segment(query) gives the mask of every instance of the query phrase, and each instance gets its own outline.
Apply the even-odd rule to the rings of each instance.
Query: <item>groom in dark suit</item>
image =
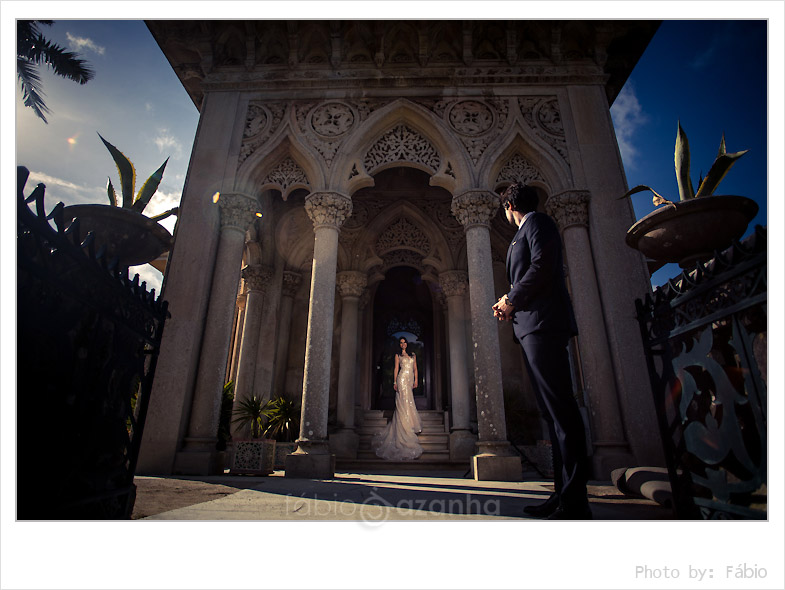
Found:
[[[501,320],[512,320],[515,337],[523,349],[525,362],[541,414],[548,425],[553,454],[555,492],[545,503],[523,509],[528,514],[544,518],[573,520],[591,518],[586,489],[588,469],[584,424],[573,392],[567,347],[569,339],[578,333],[575,318],[564,278],[562,243],[557,225],[547,214],[536,211],[539,199],[534,188],[517,182],[501,195],[507,221],[519,228],[508,250],[506,267],[511,289],[493,307],[494,315]]]

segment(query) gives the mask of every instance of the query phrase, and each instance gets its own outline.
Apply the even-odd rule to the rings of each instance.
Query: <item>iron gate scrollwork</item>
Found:
[[[91,233],[80,243],[77,218],[67,228],[61,202],[47,215],[44,202],[45,186],[40,183],[26,199],[23,192],[29,173],[23,166],[17,173],[17,519],[129,519],[135,499],[134,474],[165,320],[168,315],[167,303],[139,282],[139,275],[129,281],[127,268],[106,259],[103,247],[97,251]]]
[[[767,389],[767,257],[765,228],[757,226],[753,235],[677,278],[636,303],[656,408],[673,491],[674,507],[679,519],[765,519],[767,515],[767,439],[766,435]]]

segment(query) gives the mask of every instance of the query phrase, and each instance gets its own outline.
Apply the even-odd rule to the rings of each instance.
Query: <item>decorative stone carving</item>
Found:
[[[439,274],[439,282],[445,297],[459,296],[464,295],[468,286],[468,272],[454,270]]]
[[[263,180],[261,184],[272,184],[278,186],[283,194],[286,195],[286,190],[291,186],[298,184],[309,186],[309,182],[307,176],[301,167],[290,157],[287,157],[277,165]]]
[[[448,120],[451,126],[459,133],[470,136],[475,136],[483,134],[493,126],[494,122],[494,113],[488,106],[482,102],[474,100],[462,100],[455,103],[449,108],[448,115]]]
[[[249,102],[241,148],[238,160],[238,165],[242,164],[257,148],[266,142],[279,127],[285,112],[285,104],[271,103]]]
[[[527,97],[519,99],[519,105],[524,119],[536,134],[554,148],[568,164],[569,159],[564,128],[562,121],[557,98],[551,97]]]
[[[499,172],[495,181],[497,185],[503,182],[511,182],[509,183],[522,182],[527,184],[534,180],[542,182],[545,182],[540,172],[526,159],[521,155],[516,153],[506,162]]]
[[[453,214],[464,227],[466,229],[474,225],[489,225],[489,221],[496,213],[500,205],[500,197],[494,193],[487,191],[476,190],[467,192],[453,197],[451,209]]]
[[[385,272],[391,268],[398,266],[409,266],[422,271],[423,269],[422,255],[412,251],[400,249],[389,252],[381,257],[383,261],[382,267],[382,271]]]
[[[292,271],[283,271],[282,294],[290,298],[294,298],[302,280],[302,276],[300,273]]]
[[[431,143],[416,132],[404,125],[398,125],[380,138],[369,150],[366,154],[363,163],[366,171],[371,174],[379,167],[385,164],[404,161],[422,165],[435,173],[439,168],[441,161],[441,156]]]
[[[355,121],[355,116],[351,109],[345,104],[338,102],[328,102],[320,105],[311,113],[311,127],[318,135],[329,138],[337,137],[346,134],[352,127]]]
[[[305,208],[306,212],[311,219],[315,228],[324,225],[332,225],[339,229],[346,219],[351,215],[352,209],[352,202],[350,198],[339,193],[323,192],[311,193],[305,200]]]
[[[343,297],[361,297],[367,285],[367,277],[364,272],[354,271],[344,271],[337,274],[336,280],[340,295]]]
[[[257,217],[261,210],[261,207],[257,199],[240,193],[220,193],[217,203],[220,209],[220,222],[221,228],[235,228],[245,232]]]
[[[414,249],[425,255],[429,254],[431,247],[430,242],[427,236],[417,226],[407,219],[402,217],[392,224],[381,234],[376,243],[375,249],[377,253],[381,255],[393,250],[405,247]]]
[[[567,228],[576,225],[588,226],[590,192],[582,190],[570,190],[552,196],[545,202],[545,208],[548,214],[555,218],[562,232]]]
[[[248,265],[242,269],[242,277],[245,281],[246,289],[249,291],[256,291],[265,292],[268,285],[273,274],[273,270],[271,267],[264,265]]]

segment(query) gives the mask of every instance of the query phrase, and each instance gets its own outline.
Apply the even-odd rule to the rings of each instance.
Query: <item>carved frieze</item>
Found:
[[[392,224],[381,234],[376,243],[375,248],[377,254],[381,255],[387,252],[404,247],[414,249],[427,256],[431,249],[430,240],[417,226],[407,219],[402,217]]]
[[[396,266],[410,266],[421,271],[423,270],[423,256],[410,250],[399,249],[387,253],[381,257],[383,261],[382,267],[382,271],[385,272],[389,269]]]
[[[371,174],[378,168],[384,164],[400,162],[408,162],[420,164],[434,172],[438,171],[441,161],[441,156],[432,144],[418,133],[402,123],[384,134],[366,153],[363,163],[366,171]]]
[[[255,101],[249,103],[246,117],[241,148],[239,156],[238,165],[243,163],[257,148],[266,142],[279,127],[285,112],[285,105],[277,103],[262,103]]]
[[[536,134],[554,148],[569,165],[569,159],[564,128],[557,98],[552,96],[543,97],[527,97],[519,98],[519,104],[522,116],[527,123]]]
[[[520,182],[527,184],[534,180],[544,182],[544,179],[539,171],[525,158],[517,153],[510,157],[499,172],[495,181],[496,185],[505,182],[515,183]]]
[[[308,186],[309,184],[307,176],[300,166],[290,157],[285,157],[264,179],[261,184],[273,184],[280,187],[282,194],[287,195],[286,190],[290,187],[297,184]]]

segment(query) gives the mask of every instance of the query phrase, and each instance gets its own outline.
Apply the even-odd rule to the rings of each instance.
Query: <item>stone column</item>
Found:
[[[339,193],[329,192],[315,192],[306,197],[305,208],[314,225],[315,234],[303,385],[301,423],[298,450],[286,457],[285,467],[286,477],[313,478],[332,478],[334,474],[334,456],[330,452],[327,436],[327,427],[336,275],[339,229],[352,210],[351,198]]]
[[[293,301],[302,279],[301,274],[293,271],[284,271],[282,281],[282,291],[275,365],[275,390],[284,395],[289,392],[284,391],[286,380],[286,372],[288,364],[288,355],[293,305]]]
[[[470,401],[467,369],[466,340],[464,309],[464,297],[467,285],[467,272],[453,270],[439,274],[440,285],[446,300],[448,320],[449,348],[449,359],[451,383],[450,397],[451,403],[452,424],[450,438],[450,460],[468,459],[473,455],[476,438],[470,431]]]
[[[608,479],[613,469],[635,464],[624,436],[615,380],[606,331],[588,231],[589,206],[590,196],[589,191],[569,190],[550,197],[545,204],[546,212],[556,219],[563,236],[572,292],[572,299],[579,331],[578,341],[585,392],[588,399],[591,424],[593,451],[592,460],[595,478]]]
[[[224,383],[231,339],[232,325],[246,232],[260,210],[259,203],[255,198],[240,193],[222,193],[218,200],[220,211],[220,235],[212,278],[206,325],[201,351],[187,434],[182,450],[176,454],[174,473],[202,475],[223,473],[225,453],[216,451],[217,435],[222,391]]]
[[[490,235],[490,219],[497,212],[499,205],[499,196],[489,191],[473,190],[453,197],[452,212],[465,229],[467,248],[476,391],[479,437],[477,444],[478,454],[473,457],[472,470],[475,480],[519,481],[522,477],[521,459],[515,455],[507,438],[505,419],[497,322],[493,315],[492,306],[496,302],[494,290]]]
[[[338,287],[342,300],[340,354],[339,362],[337,412],[337,419],[340,430],[330,436],[330,448],[337,458],[356,458],[359,445],[359,435],[355,432],[354,421],[355,391],[357,364],[357,345],[359,300],[367,284],[367,277],[364,272],[352,271],[344,271],[337,275]]]
[[[233,407],[238,408],[240,403],[255,394],[266,395],[266,391],[255,391],[254,382],[258,337],[265,300],[265,292],[273,273],[271,268],[263,265],[249,265],[242,269],[242,276],[246,284],[246,301],[237,375],[235,383],[235,397]],[[250,426],[232,424],[231,429],[233,440],[239,440],[250,437]]]

